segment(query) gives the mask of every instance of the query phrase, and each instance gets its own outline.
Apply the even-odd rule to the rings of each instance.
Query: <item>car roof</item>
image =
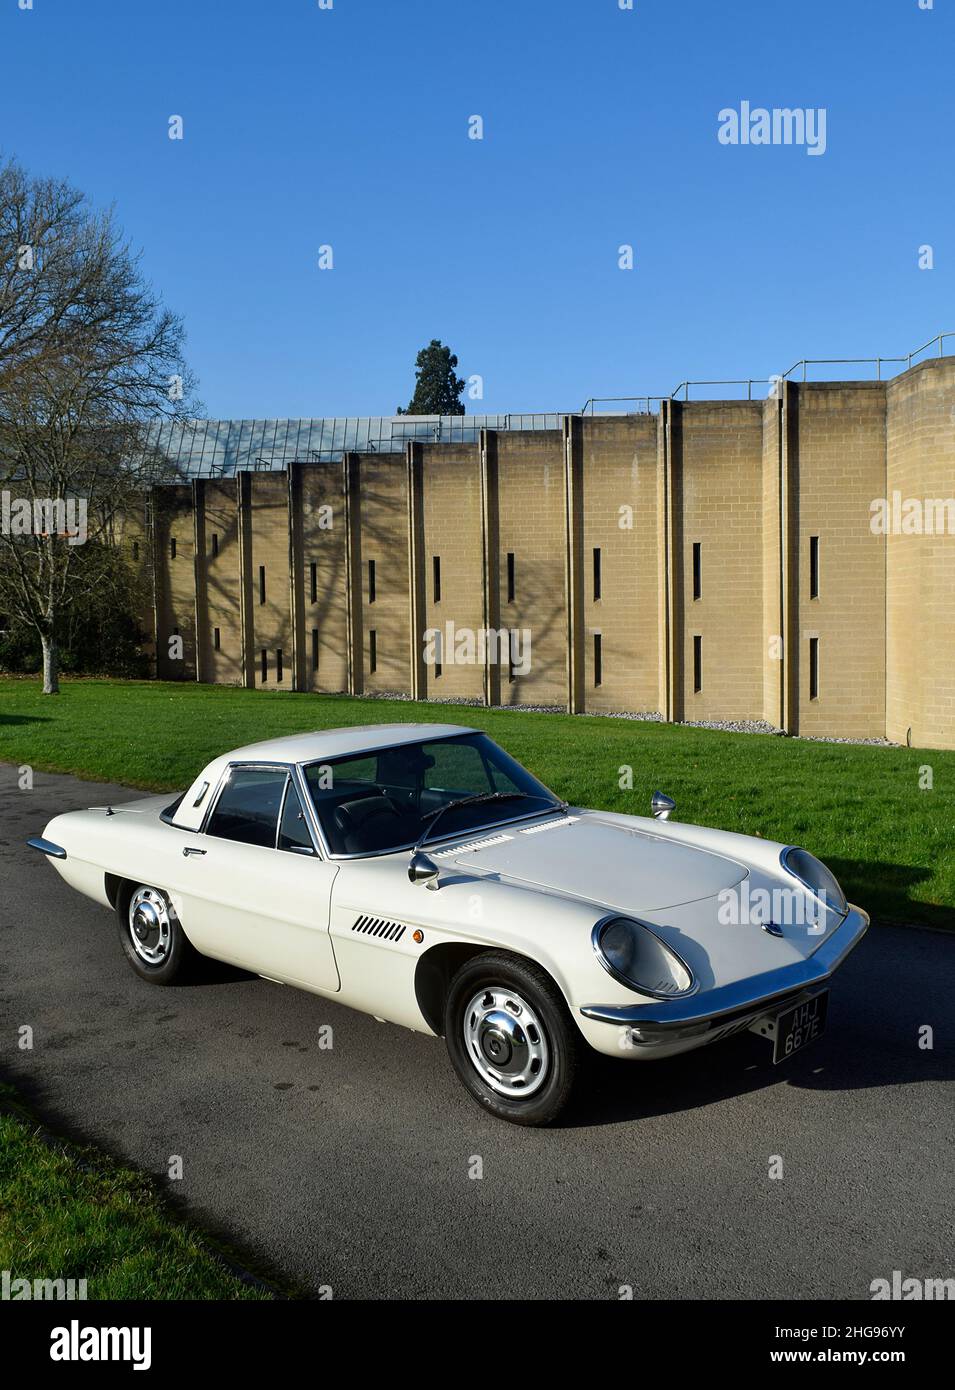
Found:
[[[171,822],[180,829],[199,830],[208,805],[207,796],[214,791],[227,767],[232,763],[251,762],[286,764],[307,763],[405,745],[432,739],[479,733],[477,729],[449,724],[427,723],[394,723],[368,726],[352,726],[295,734],[258,742],[221,754],[206,766],[183,796]]]
[[[305,763],[317,760],[380,750],[384,748],[434,739],[481,732],[470,727],[435,723],[393,723],[368,726],[352,726],[321,730],[285,736],[248,745],[227,754],[227,761],[273,761],[283,763]]]

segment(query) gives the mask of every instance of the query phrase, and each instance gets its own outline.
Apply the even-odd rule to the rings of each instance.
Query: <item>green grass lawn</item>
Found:
[[[413,720],[459,723],[484,729],[554,790],[574,804],[647,815],[651,792],[658,787],[677,798],[679,819],[801,844],[830,863],[850,897],[882,920],[955,927],[955,752],[834,744],[615,719],[247,690],[190,684],[96,680],[66,681],[59,697],[43,697],[35,680],[0,679],[0,760],[159,790],[183,790],[210,757],[244,744],[283,733],[327,727]],[[621,767],[633,768],[633,789],[620,789]],[[932,790],[920,790],[920,768],[931,768]]]
[[[152,1179],[118,1164],[95,1149],[44,1137],[8,1086],[0,1085],[0,1268],[10,1271],[11,1280],[86,1279],[89,1299],[250,1299],[261,1300],[275,1296],[265,1287],[242,1280],[212,1252],[208,1239],[172,1211]]]

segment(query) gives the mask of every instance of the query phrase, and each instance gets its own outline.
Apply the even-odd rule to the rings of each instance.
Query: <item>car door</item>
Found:
[[[182,917],[188,934],[199,950],[256,972],[323,990],[336,991],[341,987],[329,930],[331,889],[339,867],[320,856],[290,768],[259,764],[237,764],[230,766],[209,813],[202,833],[183,836]]]

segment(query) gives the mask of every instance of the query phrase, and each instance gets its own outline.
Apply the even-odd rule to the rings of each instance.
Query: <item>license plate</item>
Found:
[[[829,991],[825,990],[777,1016],[774,1046],[774,1064],[778,1064],[820,1037],[824,1030],[827,1014]]]

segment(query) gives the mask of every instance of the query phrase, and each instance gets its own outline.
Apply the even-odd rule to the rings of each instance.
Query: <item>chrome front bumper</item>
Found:
[[[579,1011],[588,1019],[629,1029],[635,1047],[653,1047],[692,1038],[710,1040],[744,1028],[786,998],[793,1001],[831,977],[868,929],[870,917],[862,910],[851,905],[845,919],[806,959],[764,974],[706,991],[686,998],[625,1006],[585,1005]]]

